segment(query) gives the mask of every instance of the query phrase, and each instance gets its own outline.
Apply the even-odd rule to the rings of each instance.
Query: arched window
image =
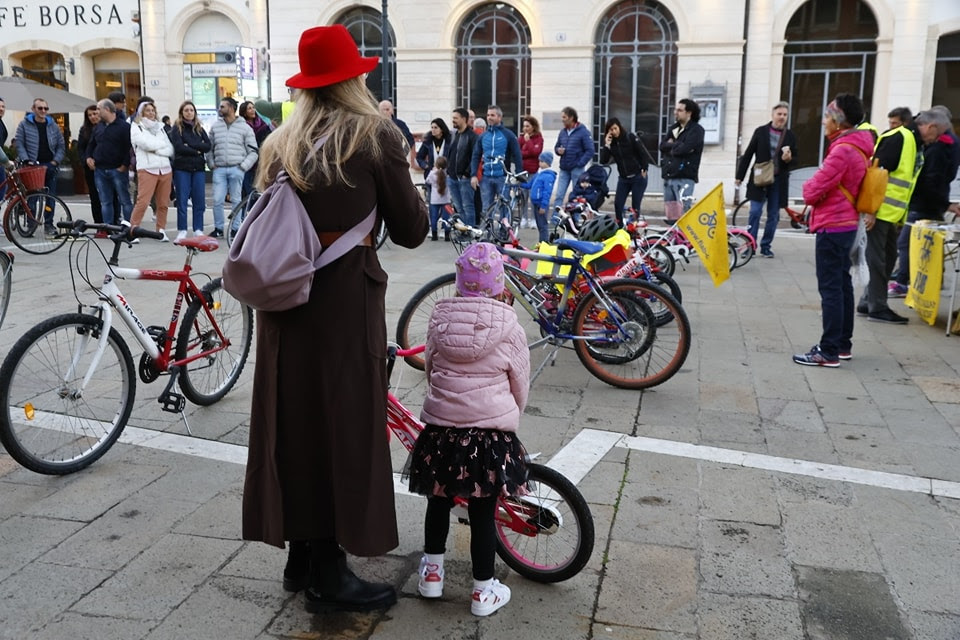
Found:
[[[948,105],[952,110],[954,130],[960,130],[960,76],[960,31],[940,36],[938,44],[934,80],[932,104]]]
[[[474,109],[479,117],[485,113],[488,105],[495,104],[502,108],[504,125],[517,132],[521,116],[528,114],[530,102],[530,32],[525,20],[512,6],[498,3],[481,5],[465,17],[457,35],[457,94],[460,106]]]
[[[653,157],[657,158],[659,137],[673,121],[673,106],[676,100],[677,26],[670,12],[656,0],[627,0],[614,6],[601,20],[596,31],[593,130],[595,140],[600,140],[604,123],[609,117],[617,117],[629,131],[639,132],[643,143]]]
[[[363,7],[357,7],[343,14],[337,22],[347,28],[357,45],[362,57],[382,57],[382,14],[374,9]],[[388,21],[388,59],[384,60],[367,75],[366,82],[367,87],[379,100],[388,99],[396,105],[396,41],[394,32]],[[383,86],[382,79],[385,68],[387,73],[387,95],[383,96]]]
[[[791,18],[785,34],[787,42],[784,51],[781,98],[791,103],[790,126],[799,140],[808,142],[799,144],[799,167],[819,166],[826,147],[821,122],[825,107],[838,92],[857,94],[863,101],[869,119],[883,121],[886,114],[873,114],[871,110],[876,58],[877,21],[870,8],[860,0],[808,0]]]

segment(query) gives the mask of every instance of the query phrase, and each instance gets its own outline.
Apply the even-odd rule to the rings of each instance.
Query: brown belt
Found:
[[[333,244],[337,239],[344,235],[345,232],[334,232],[318,232],[318,237],[323,248],[327,248]],[[356,246],[362,246],[373,247],[373,240],[371,234],[366,235]]]

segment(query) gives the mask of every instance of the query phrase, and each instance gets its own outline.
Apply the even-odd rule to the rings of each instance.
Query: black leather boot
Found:
[[[347,565],[345,553],[334,543],[326,542],[322,544],[311,542],[311,573],[313,577],[312,584],[305,590],[306,610],[311,613],[320,613],[334,611],[352,611],[361,612],[388,608],[397,602],[396,592],[391,585],[364,581],[355,575]]]
[[[289,541],[288,559],[283,574],[283,589],[289,592],[298,592],[306,588],[309,583],[310,555],[310,544],[306,541]]]

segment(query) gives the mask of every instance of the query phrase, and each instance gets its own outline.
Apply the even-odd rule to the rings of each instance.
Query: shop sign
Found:
[[[196,78],[199,77],[224,77],[235,76],[237,73],[237,67],[236,63],[196,63],[192,65],[192,76]]]
[[[125,11],[130,15],[129,9],[123,8],[125,5],[93,3],[52,4],[48,3],[37,3],[21,0],[21,2],[0,4],[0,29],[15,28],[28,29],[50,27],[77,27],[107,25],[123,25],[125,20],[121,17]]]

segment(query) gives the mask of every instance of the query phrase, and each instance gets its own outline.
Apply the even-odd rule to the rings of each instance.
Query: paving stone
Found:
[[[59,566],[33,561],[13,576],[5,579],[0,584],[0,618],[3,622],[0,632],[0,638],[11,639],[32,638],[36,632],[56,619],[75,602],[110,576],[110,572],[98,570]]]
[[[84,523],[73,521],[31,516],[13,516],[0,522],[0,588],[8,577],[36,559],[81,528]]]
[[[701,524],[700,572],[702,579],[701,587],[707,591],[737,595],[752,595],[779,598],[787,598],[796,595],[790,565],[784,554],[783,533],[780,527],[758,525],[747,522],[705,520]]]
[[[794,600],[788,600],[709,593],[704,593],[698,612],[700,634],[696,637],[713,640],[807,640],[804,633],[797,604]]]
[[[816,394],[816,403],[826,423],[840,423],[854,425],[879,426],[887,425],[880,412],[869,397],[861,390],[858,394],[850,393],[821,391]]]
[[[770,472],[720,465],[709,464],[703,466],[701,492],[701,515],[705,518],[713,520],[726,520],[779,526],[782,522],[775,492],[772,485]]]
[[[241,546],[239,542],[218,540],[198,537],[168,534],[72,607],[75,612],[150,620],[162,620],[176,608]]]
[[[897,606],[883,577],[879,574],[800,566],[797,570],[801,602],[801,612],[806,630],[811,640],[875,640],[879,638],[886,640],[911,640],[911,636],[901,621]]]
[[[960,616],[922,611],[908,610],[907,615],[908,622],[914,631],[914,638],[926,640],[954,640],[960,637]]]
[[[915,535],[902,536],[879,533],[873,536],[890,583],[898,598],[907,608],[919,609],[952,615],[960,615],[960,602],[956,597],[956,590],[944,586],[954,584],[960,572],[960,543],[956,540],[939,540],[928,538],[919,538]]]
[[[840,460],[830,436],[826,433],[814,433],[798,432],[767,427],[765,426],[763,431],[766,439],[768,453],[773,456],[791,459],[804,460],[833,464],[837,464]]]
[[[903,446],[897,440],[887,427],[871,427],[859,425],[830,424],[830,436],[838,453],[840,464],[860,468],[897,473],[915,474],[914,470]]]
[[[172,530],[175,533],[187,535],[217,538],[228,540],[237,540],[241,539],[242,505],[242,485],[233,485],[202,505],[177,524]]]
[[[697,636],[690,634],[680,634],[664,631],[652,630],[613,624],[594,624],[592,630],[592,638],[596,640],[694,640]]]
[[[146,637],[150,640],[178,640],[182,638],[229,638],[235,640],[257,637],[269,624],[290,595],[276,588],[276,583],[229,577],[216,577],[206,582]],[[209,612],[217,612],[213,617]]]
[[[779,398],[758,397],[759,414],[763,421],[765,426],[796,432],[824,433],[826,431],[823,419],[814,404],[808,400],[788,400]]]
[[[785,508],[783,529],[785,541],[786,556],[792,564],[881,573],[883,568],[868,531],[858,512],[847,507],[812,501],[808,502],[791,503]]]
[[[696,553],[692,550],[611,540],[608,553],[610,561],[602,583],[596,609],[596,621],[600,624],[610,623],[689,634],[696,633],[695,611],[697,607],[696,584]],[[623,594],[631,594],[628,599]]]
[[[701,408],[701,422],[706,428],[702,430],[702,444],[712,444],[721,442],[748,445],[755,445],[764,443],[763,430],[755,408],[751,413],[719,411],[712,408]]]
[[[696,549],[698,545],[698,497],[695,491],[669,486],[651,486],[644,483],[629,483],[625,488],[615,523],[610,535],[613,539],[639,543],[668,545]]]
[[[0,481],[0,494],[3,498],[0,502],[0,520],[22,513],[30,506],[56,492],[56,487],[34,485]]]
[[[71,640],[100,640],[109,639],[138,640],[146,637],[156,623],[152,621],[133,620],[98,616],[90,616],[67,612],[52,620],[41,629],[31,634],[32,640],[63,640],[67,637]],[[4,637],[0,631],[0,637]]]

